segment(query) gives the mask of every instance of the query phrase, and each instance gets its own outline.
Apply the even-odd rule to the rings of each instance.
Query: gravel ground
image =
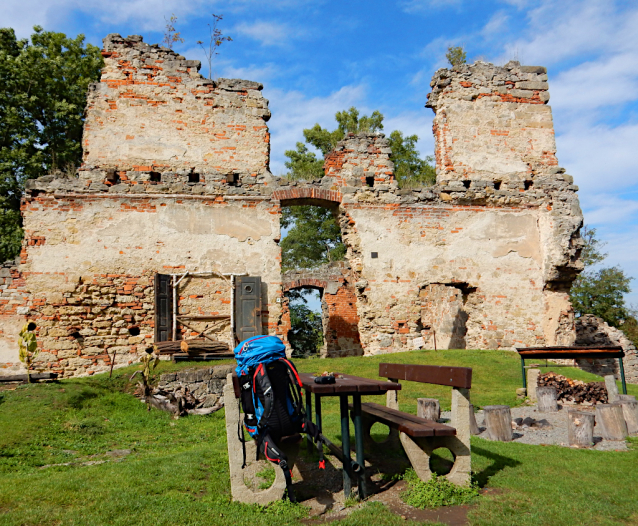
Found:
[[[555,413],[539,413],[536,406],[525,406],[510,408],[513,421],[519,418],[524,419],[529,417],[537,421],[545,420],[548,424],[541,427],[517,426],[513,428],[513,441],[527,444],[538,445],[556,445],[568,447],[568,433],[567,429],[568,421],[567,410],[577,406],[579,410],[595,412],[594,407],[590,406],[559,404],[559,411]],[[601,450],[627,450],[626,441],[611,441],[602,439],[600,427],[597,423],[593,432],[595,445],[592,449]],[[481,432],[479,437],[489,440],[484,423],[484,412],[481,410],[476,413],[476,420]],[[449,419],[451,416],[450,412],[441,412],[442,419]]]

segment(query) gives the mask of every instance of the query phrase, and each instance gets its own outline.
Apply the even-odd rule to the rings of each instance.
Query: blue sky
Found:
[[[464,45],[470,61],[481,59],[501,65],[513,58],[527,65],[547,66],[560,163],[576,179],[587,225],[598,229],[599,238],[607,242],[608,264],[618,264],[636,278],[629,301],[638,305],[638,176],[638,1],[570,0],[384,0],[351,1],[317,0],[229,0],[223,1],[183,0],[0,0],[1,25],[13,27],[19,36],[27,37],[35,24],[71,35],[82,33],[96,46],[107,33],[141,34],[148,43],[161,42],[166,18],[174,14],[185,41],[174,48],[188,58],[205,60],[196,40],[206,40],[211,12],[225,16],[219,27],[234,40],[223,44],[213,66],[213,76],[243,78],[262,82],[271,108],[272,157],[271,170],[276,175],[284,173],[284,151],[302,139],[302,129],[317,123],[334,129],[334,113],[354,105],[364,113],[379,109],[385,116],[385,131],[399,130],[420,136],[419,147],[423,156],[433,153],[432,110],[423,108],[433,72],[445,65],[445,51],[449,45]]]

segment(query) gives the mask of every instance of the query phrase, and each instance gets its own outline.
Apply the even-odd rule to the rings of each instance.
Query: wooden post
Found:
[[[627,435],[627,426],[625,422],[622,405],[614,404],[596,404],[596,421],[600,424],[602,431],[602,438],[609,440],[624,440]]]
[[[492,440],[501,441],[512,441],[513,437],[512,432],[512,423],[510,407],[505,405],[484,406],[484,416],[489,438]]]
[[[527,396],[531,402],[535,402],[537,399],[536,389],[537,391],[538,378],[540,374],[540,369],[536,369],[532,368],[527,370]]]
[[[471,403],[469,407],[470,425],[470,431],[472,435],[476,435],[480,434],[480,430],[477,424],[475,415],[474,411],[474,407]]]
[[[569,445],[583,448],[593,446],[593,430],[595,423],[595,418],[593,413],[591,413],[575,410],[568,410],[568,437]]]
[[[614,375],[605,375],[604,378],[605,384],[608,394],[608,403],[616,402],[618,399],[619,392]]]
[[[627,432],[630,434],[638,434],[638,401],[634,400],[621,400],[614,402],[614,405],[619,405],[622,407],[623,415],[627,428]]]
[[[556,388],[552,387],[537,387],[536,394],[538,402],[538,411],[542,413],[551,412],[558,412],[557,397],[557,392]]]
[[[636,397],[633,395],[619,394],[618,397],[618,401],[627,401],[625,400],[632,401],[636,401]]]
[[[429,420],[437,421],[440,417],[440,404],[438,399],[428,398],[417,398],[417,416]]]

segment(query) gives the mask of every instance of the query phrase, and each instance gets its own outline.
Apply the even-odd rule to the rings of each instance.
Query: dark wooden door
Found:
[[[240,342],[247,338],[262,334],[261,306],[261,278],[249,276],[237,276],[235,283],[235,334],[238,341]]]
[[[155,330],[154,332],[155,342],[171,341],[172,337],[172,323],[173,319],[172,306],[172,296],[171,275],[156,274],[154,282],[155,302]]]

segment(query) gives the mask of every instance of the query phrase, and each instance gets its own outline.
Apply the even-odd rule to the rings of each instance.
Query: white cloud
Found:
[[[455,7],[460,6],[463,2],[463,0],[401,0],[398,5],[406,12],[415,12],[438,8]]]
[[[248,37],[258,41],[263,45],[268,46],[282,46],[287,44],[290,39],[299,37],[308,33],[294,29],[283,23],[260,21],[249,23],[244,22],[238,25],[233,28],[235,32],[248,36]]]
[[[486,38],[492,38],[501,34],[502,31],[506,24],[509,20],[509,16],[503,11],[497,11],[484,26],[481,31],[482,35]]]
[[[417,149],[422,157],[434,154],[434,138],[432,130],[433,114],[430,110],[425,110],[418,113],[408,112],[384,119],[384,133],[388,136],[392,131],[397,130],[401,131],[406,136],[412,135],[416,134],[419,138],[417,145]]]
[[[580,186],[582,196],[591,193],[593,198],[599,192],[622,191],[638,184],[638,166],[636,162],[636,146],[638,142],[638,124],[629,124],[612,127],[605,125],[584,125],[575,121],[574,125],[557,137],[558,154],[560,163],[575,177],[575,183]]]
[[[304,142],[303,129],[312,127],[317,122],[323,127],[330,129],[336,128],[335,113],[355,105],[363,113],[369,113],[369,109],[364,104],[366,92],[366,87],[362,85],[355,86],[345,86],[325,97],[308,98],[298,91],[285,91],[278,89],[264,90],[264,94],[270,101],[269,105],[272,115],[269,125],[271,134],[271,173],[278,175],[286,173],[284,151],[290,149],[294,149],[296,142]]]
[[[560,2],[545,0],[541,5],[528,13],[529,24],[524,36],[505,45],[505,52],[495,63],[504,63],[517,53],[522,63],[550,65],[587,54],[591,57],[610,52],[635,49],[638,39],[638,35],[635,29],[638,24],[638,9],[616,10],[614,3],[597,0],[564,0]]]
[[[634,216],[638,216],[638,201],[634,200],[620,198],[618,195],[608,194],[598,194],[594,197],[587,194],[582,201],[583,208],[585,209],[585,223],[592,226],[606,225],[609,226],[630,224]],[[638,252],[638,246],[635,251]]]
[[[209,14],[219,7],[226,12],[240,12],[250,9],[293,9],[302,7],[307,4],[324,3],[316,0],[269,0],[266,6],[262,0],[236,0],[230,4],[219,0],[123,0],[110,0],[106,2],[99,0],[23,0],[19,2],[12,0],[0,0],[0,9],[3,27],[13,27],[19,37],[31,36],[33,25],[41,25],[47,28],[55,27],[56,22],[63,22],[74,11],[84,13],[103,23],[116,24],[135,23],[140,31],[162,31],[166,23],[164,17],[174,13],[183,21],[194,16],[203,16]]]

